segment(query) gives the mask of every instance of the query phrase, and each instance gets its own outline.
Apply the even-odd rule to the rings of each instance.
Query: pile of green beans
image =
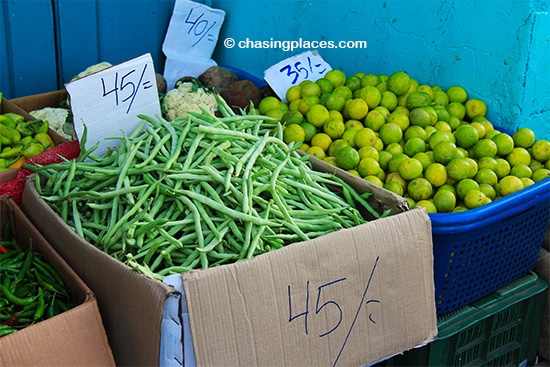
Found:
[[[366,222],[358,207],[368,210],[375,218],[382,216],[367,203],[368,193],[361,195],[344,181],[330,174],[313,170],[306,156],[301,156],[294,147],[283,143],[280,124],[256,113],[255,109],[236,115],[220,96],[217,96],[221,117],[207,113],[190,113],[171,122],[160,117],[140,116],[141,124],[133,133],[115,137],[121,145],[100,156],[93,155],[94,147],[84,150],[85,135],[81,142],[80,158],[46,166],[25,166],[37,173],[36,188],[39,194],[76,233],[100,249],[146,275],[159,280],[168,275],[240,261],[300,241],[308,240],[344,228],[349,228]]]
[[[7,335],[66,311],[75,306],[70,299],[68,290],[63,280],[58,273],[45,259],[42,255],[32,249],[32,245],[25,250],[13,239],[0,240],[0,337]]]

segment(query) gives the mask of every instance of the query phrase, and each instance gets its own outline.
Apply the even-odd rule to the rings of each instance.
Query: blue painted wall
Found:
[[[11,98],[35,93],[39,91],[50,91],[56,84],[57,74],[56,70],[55,37],[51,1],[18,1],[0,0],[0,89],[6,98]],[[35,33],[32,29],[38,29]]]
[[[0,0],[0,80],[0,89],[6,98],[13,98],[61,89],[64,83],[89,66],[104,61],[116,64],[133,58],[148,52],[152,55],[156,70],[162,73],[165,59],[161,49],[175,0]]]
[[[236,46],[230,49],[223,46],[222,41],[228,37],[238,40],[298,40],[367,40],[367,49],[319,49],[320,55],[334,67],[351,74],[360,71],[386,75],[403,69],[423,84],[439,85],[446,88],[452,85],[461,85],[473,96],[488,102],[488,117],[496,124],[513,131],[519,126],[528,126],[534,129],[538,137],[550,139],[550,21],[548,1],[502,0],[388,0],[301,1],[287,0],[272,1],[211,0],[212,5],[228,11],[220,39],[214,57],[217,61],[243,69],[262,77],[265,68],[304,49],[287,52],[280,49],[241,49]]]
[[[219,64],[230,65],[260,77],[268,66],[305,49],[296,50],[227,48],[222,45],[225,38],[260,40],[365,40],[369,46],[365,49],[321,49],[320,53],[332,66],[351,74],[359,71],[389,74],[398,70],[405,70],[420,82],[445,87],[462,84],[472,97],[483,98],[489,105],[488,117],[496,124],[512,131],[523,125],[533,128],[539,138],[550,139],[550,6],[547,0],[264,0],[255,1],[235,0],[199,0],[206,4],[226,11],[226,16],[214,58]],[[148,52],[152,54],[157,72],[163,72],[164,58],[161,48],[175,0],[0,0],[0,89],[8,99],[58,89],[66,81],[89,65],[102,61],[118,63]]]

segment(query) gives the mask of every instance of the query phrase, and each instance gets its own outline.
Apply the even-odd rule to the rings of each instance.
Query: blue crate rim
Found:
[[[267,86],[267,84],[264,80],[253,75],[243,70],[233,67],[225,65],[219,65],[219,66],[236,74],[239,79],[244,80],[248,80],[254,82],[259,88],[263,88]]]
[[[428,214],[433,226],[438,227],[461,225],[465,223],[474,223],[504,215],[511,209],[517,213],[520,209],[535,205],[546,200],[550,206],[550,177],[538,182],[533,185],[480,207],[463,212],[451,213],[430,213]]]

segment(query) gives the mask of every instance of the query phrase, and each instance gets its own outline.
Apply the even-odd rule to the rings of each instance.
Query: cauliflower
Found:
[[[73,139],[72,130],[73,132],[72,118],[70,112],[70,110],[63,108],[46,107],[41,109],[29,112],[30,115],[37,119],[43,120],[48,122],[49,128],[56,132],[59,135],[69,141]]]
[[[83,71],[78,74],[78,75],[74,76],[72,80],[74,80],[95,73],[112,66],[113,65],[108,62],[103,62],[96,64],[88,67]]]
[[[195,83],[188,82],[178,83],[177,88],[170,90],[162,99],[161,106],[164,117],[169,121],[173,121],[180,116],[185,116],[189,111],[193,112],[202,113],[201,107],[213,113],[217,112],[217,102],[215,98],[215,93],[211,89],[199,86]]]

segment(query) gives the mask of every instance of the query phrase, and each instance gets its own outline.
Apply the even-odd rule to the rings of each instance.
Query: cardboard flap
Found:
[[[90,288],[96,296],[115,359],[118,365],[136,365],[136,360],[145,365],[157,365],[160,353],[160,335],[164,306],[171,294],[176,292],[173,288],[138,273],[133,269],[100,250],[80,237],[39,197],[34,184],[35,175],[30,175],[26,180],[22,206],[23,211],[36,227]]]
[[[197,366],[289,365],[334,366],[364,365],[433,340],[437,332],[434,296],[431,226],[427,212],[418,209],[300,243],[235,264],[182,274],[188,309]]]
[[[344,180],[360,194],[367,192],[373,194],[366,200],[380,215],[389,209],[390,215],[394,215],[400,213],[409,209],[406,199],[394,193],[368,181],[320,159],[310,155],[308,159],[314,170],[329,173],[339,178]],[[373,216],[366,212],[361,212],[367,220],[374,220]],[[298,151],[299,154],[304,155],[305,153]]]
[[[96,301],[94,299],[64,313],[2,338],[2,352],[0,356],[0,365],[9,366],[116,366],[105,333]]]

